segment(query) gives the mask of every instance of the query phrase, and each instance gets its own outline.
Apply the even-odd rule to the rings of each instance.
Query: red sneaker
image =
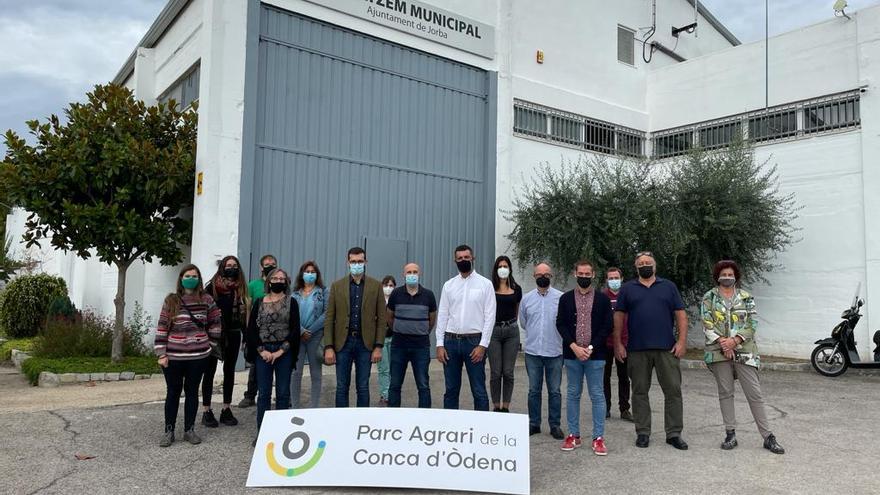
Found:
[[[592,447],[593,451],[596,455],[603,456],[607,455],[607,449],[603,437],[599,437],[592,441]]]
[[[571,451],[582,446],[581,438],[570,434],[566,438],[561,446],[561,450],[566,451]]]

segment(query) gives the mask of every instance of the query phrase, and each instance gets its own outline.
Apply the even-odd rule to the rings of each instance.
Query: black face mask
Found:
[[[239,278],[238,277],[240,273],[240,269],[236,267],[234,268],[225,268],[223,272],[223,276],[226,278],[233,279]]]
[[[654,267],[650,265],[646,266],[642,266],[637,268],[638,272],[640,278],[647,279],[651,278],[654,273]]]
[[[536,278],[536,285],[540,288],[545,288],[549,287],[551,282],[549,277],[543,276]]]
[[[467,273],[471,272],[472,268],[472,261],[470,260],[461,260],[463,261],[458,261],[456,262],[457,268],[460,273]]]
[[[277,294],[285,292],[288,286],[288,284],[284,282],[272,282],[274,283],[270,283],[270,291]]]
[[[591,286],[592,281],[592,277],[576,277],[578,286],[584,289],[585,289]]]
[[[277,268],[276,267],[275,265],[271,265],[263,267],[263,274],[264,276],[268,276],[270,272]]]

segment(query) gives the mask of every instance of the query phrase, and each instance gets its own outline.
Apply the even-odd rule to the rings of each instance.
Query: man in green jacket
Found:
[[[352,247],[347,254],[349,274],[331,285],[324,328],[324,360],[327,365],[336,364],[337,389],[335,407],[348,407],[352,363],[355,368],[357,407],[369,407],[369,382],[371,365],[380,361],[386,332],[385,301],[380,282],[365,275],[366,253],[361,247]]]

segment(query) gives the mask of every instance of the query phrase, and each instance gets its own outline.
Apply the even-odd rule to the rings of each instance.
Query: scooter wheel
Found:
[[[840,349],[835,350],[835,346],[828,344],[823,344],[816,347],[811,355],[811,363],[814,369],[820,374],[824,376],[831,377],[839,376],[845,372],[848,366],[845,357]]]

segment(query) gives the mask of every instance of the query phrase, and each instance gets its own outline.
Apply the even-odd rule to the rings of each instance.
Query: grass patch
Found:
[[[33,350],[34,342],[34,338],[24,338],[20,339],[11,339],[0,345],[0,362],[11,360],[11,350],[16,349],[22,351],[28,352]]]
[[[116,372],[133,372],[137,374],[152,374],[161,372],[155,357],[149,356],[145,357],[128,357],[119,363],[112,363],[110,358],[98,357],[56,358],[58,359],[33,357],[25,361],[22,365],[22,371],[26,376],[31,384],[36,385],[41,372],[45,371],[58,374],[63,373],[93,373]]]

